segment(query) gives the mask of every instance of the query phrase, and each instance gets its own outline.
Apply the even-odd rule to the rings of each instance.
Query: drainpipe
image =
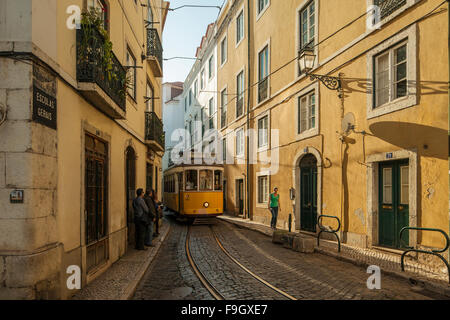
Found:
[[[448,69],[449,75],[448,73],[449,79],[449,83],[448,102],[448,106],[449,126],[449,141],[450,139],[450,0],[447,0],[448,6],[447,10],[448,14],[448,61],[449,71]],[[450,202],[449,204],[449,236],[450,234]],[[449,247],[448,254],[448,260],[450,263],[450,249]],[[449,153],[449,166],[450,164],[450,151]],[[449,172],[449,180],[450,178],[450,170]],[[449,202],[450,200],[450,192],[449,194]],[[450,140],[448,146],[450,147]],[[450,180],[449,182],[449,188],[450,186]]]
[[[247,147],[247,159],[246,163],[247,183],[247,217],[245,218],[250,218],[250,206],[251,202],[250,189],[250,166],[249,162],[250,158],[250,139],[249,135],[250,123],[249,113],[250,109],[251,97],[250,92],[251,94],[250,86],[251,88],[251,72],[250,74],[251,68],[251,42],[250,38],[251,32],[251,25],[250,21],[251,15],[250,4],[250,0],[247,0],[247,20],[248,28],[247,32],[248,54],[248,73],[247,77],[248,81],[247,89],[248,87],[247,98],[247,144],[246,149]]]

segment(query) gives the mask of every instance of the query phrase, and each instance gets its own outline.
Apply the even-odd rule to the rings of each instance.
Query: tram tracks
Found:
[[[273,285],[256,274],[246,267],[235,258],[223,245],[219,239],[212,225],[210,225],[209,228],[212,236],[217,246],[229,259],[232,263],[236,265],[247,274],[274,292],[286,299],[293,300],[298,300],[289,294]],[[192,227],[188,225],[188,231],[186,237],[186,252],[187,258],[194,272],[204,286],[216,300],[225,300],[224,296],[212,283],[203,272],[202,272],[192,256],[190,248],[190,239]]]

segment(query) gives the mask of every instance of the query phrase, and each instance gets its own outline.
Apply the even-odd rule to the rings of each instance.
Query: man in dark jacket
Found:
[[[151,247],[155,246],[152,244],[153,236],[153,223],[156,217],[157,213],[155,203],[152,197],[151,191],[147,190],[145,194],[144,199],[146,204],[149,209],[149,217],[150,223],[146,226],[145,235],[145,245]]]
[[[133,201],[134,216],[135,228],[135,236],[136,242],[135,249],[140,250],[148,250],[144,246],[144,240],[146,229],[147,224],[149,224],[149,209],[144,200],[144,192],[141,188],[137,190],[137,197]]]

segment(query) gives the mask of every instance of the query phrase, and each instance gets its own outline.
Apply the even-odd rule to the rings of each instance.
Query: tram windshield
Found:
[[[213,172],[210,170],[200,170],[200,190],[203,191],[213,190]]]
[[[217,191],[221,191],[222,189],[222,171],[218,170],[217,169],[214,173],[214,189]]]
[[[186,191],[197,191],[198,187],[197,176],[197,170],[187,170],[185,173],[186,181],[186,185],[185,187]]]

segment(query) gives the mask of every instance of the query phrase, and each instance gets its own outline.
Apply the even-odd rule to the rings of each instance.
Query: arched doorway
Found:
[[[312,154],[306,154],[301,160],[299,165],[300,167],[300,229],[305,231],[316,232],[317,210],[318,207],[317,202],[317,192],[318,188],[317,171],[318,173],[317,158]]]
[[[132,147],[128,147],[126,150],[126,175],[125,179],[126,197],[126,213],[127,217],[128,237],[128,243],[133,245],[134,241],[134,232],[135,234],[134,225],[133,208],[132,203],[135,196],[136,188],[136,153]]]

